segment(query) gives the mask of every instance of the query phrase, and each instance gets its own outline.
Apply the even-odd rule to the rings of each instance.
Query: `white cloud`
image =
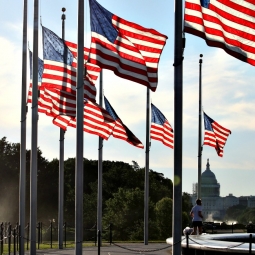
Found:
[[[20,108],[21,96],[21,51],[19,46],[8,40],[6,38],[0,37],[0,46],[1,44],[0,53],[4,62],[2,62],[0,75],[1,105],[2,113],[5,117],[1,125],[5,128],[12,126],[17,126],[19,123]]]

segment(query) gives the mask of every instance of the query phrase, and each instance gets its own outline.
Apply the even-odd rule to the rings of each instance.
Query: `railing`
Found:
[[[249,225],[237,224],[222,224],[211,222],[203,222],[203,232],[206,233],[214,234],[219,233],[242,233],[246,232],[249,233],[253,233],[248,231],[250,231],[250,229]],[[255,228],[254,226],[254,230],[255,232]]]
[[[0,226],[0,254],[2,255],[4,250],[4,245],[7,245],[8,253],[9,255],[11,252],[12,249],[14,255],[16,255],[17,250],[18,252],[19,242],[19,226],[17,223],[13,228],[9,221],[7,224],[7,222],[5,223],[1,223]]]
[[[0,223],[0,255],[4,254],[4,246],[8,254],[16,255],[19,250],[19,241],[22,237],[26,243],[26,249],[29,250],[30,241],[29,236],[30,227],[28,222],[25,228],[25,236],[21,237],[20,234],[20,227],[17,223],[13,228],[10,222]],[[40,222],[37,223],[37,249],[40,249],[40,244],[49,245],[49,248],[53,248],[53,244],[58,240],[58,232],[56,226],[51,220],[50,223],[47,225]],[[97,224],[88,229],[84,229],[84,235],[83,242],[92,242],[95,246],[98,244],[99,248],[102,241],[106,241],[112,244],[112,228],[111,224],[105,229],[101,232],[97,230]],[[72,245],[75,244],[75,228],[71,226],[68,226],[65,221],[63,228],[64,240],[63,240],[65,249],[67,246],[67,242]],[[105,238],[102,237],[107,237],[107,241]]]

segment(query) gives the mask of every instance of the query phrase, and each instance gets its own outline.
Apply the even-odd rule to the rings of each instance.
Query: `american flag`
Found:
[[[41,90],[40,97],[38,103],[40,107],[45,109],[45,114],[49,116],[55,117],[59,115],[64,115],[76,117],[76,96],[68,92],[59,90],[54,88],[49,89],[45,87]]]
[[[87,100],[84,104],[84,117],[83,128],[84,132],[85,132],[99,136],[107,141],[108,139],[112,133],[115,123],[106,111],[98,105],[93,102]],[[66,127],[71,127],[76,128],[76,117],[72,117],[64,115],[59,115],[53,119],[53,124],[65,130],[68,128]]]
[[[208,145],[215,148],[216,152],[217,152],[218,156],[222,157],[223,155],[223,148],[231,131],[223,127],[216,122],[211,118],[204,112],[204,125],[205,129],[204,138],[204,145]]]
[[[44,70],[42,80],[42,86],[50,88],[55,88],[75,94],[76,92],[76,86],[77,58],[77,45],[73,43],[63,41],[63,40],[50,30],[42,26],[43,38],[43,48]],[[95,99],[96,95],[96,91],[95,82],[100,72],[101,68],[91,63],[87,65],[86,62],[88,58],[89,50],[86,48],[84,48],[84,66],[86,66],[86,75],[84,78],[84,98],[87,98],[92,101],[96,101]]]
[[[27,100],[27,104],[32,103],[32,77],[33,73],[32,58],[33,55],[31,51],[29,49],[29,54],[30,72],[30,82],[28,90]],[[41,86],[43,71],[43,66],[44,64],[42,59],[38,58],[38,91],[41,96],[44,92],[39,90],[41,89]],[[38,112],[45,113],[47,112],[47,109],[46,109],[39,104],[40,98],[39,96],[38,101]]]
[[[185,4],[184,31],[191,34],[198,36],[204,39],[209,46],[218,47],[224,49],[229,54],[239,59],[252,65],[255,65],[255,1],[251,0],[186,0]]]
[[[38,111],[45,114],[50,117],[53,117],[53,124],[65,130],[66,130],[68,126],[72,127],[76,127],[76,95],[66,91],[64,91],[54,87],[41,86],[41,83],[43,71],[43,61],[40,59],[38,59],[38,85],[40,93],[40,97],[38,99]],[[111,134],[114,126],[115,126],[115,122],[106,110],[101,107],[95,103],[91,101],[84,99],[84,131],[93,134],[97,135],[107,140]],[[28,94],[27,103],[32,103],[32,82],[30,84]],[[30,50],[30,80],[32,81],[32,52]]]
[[[99,66],[92,64],[88,62],[89,54],[89,49],[85,47],[84,48],[84,64],[86,68],[86,77],[90,82],[90,83],[94,85],[95,84],[101,70],[101,69]],[[72,53],[74,57],[74,61],[75,60],[73,64],[76,68],[77,66],[77,44],[67,41],[65,41],[65,43],[68,47]]]
[[[151,139],[154,139],[160,141],[165,145],[171,148],[174,148],[174,133],[172,128],[170,124],[163,114],[162,113],[155,105],[151,104],[151,124],[150,135]]]
[[[44,88],[44,92],[42,97],[39,103],[42,108],[47,109],[46,114],[54,118],[52,123],[65,130],[66,130],[68,126],[76,128],[76,96],[68,92],[52,88],[50,89]],[[88,133],[100,136],[107,141],[111,134],[115,125],[115,121],[106,110],[94,102],[84,99],[84,113],[83,130]]]
[[[30,70],[29,68],[30,74],[30,82],[28,90],[27,103],[32,103],[32,83],[33,69],[33,65],[32,61],[33,55],[31,51],[29,49],[29,60]],[[40,88],[42,79],[43,69],[43,59],[42,61],[39,57],[38,59],[38,88]]]
[[[127,127],[122,121],[117,114],[109,102],[106,97],[104,97],[105,107],[106,109],[115,121],[115,126],[112,133],[112,136],[116,138],[121,139],[126,141],[132,145],[137,147],[140,148],[144,148],[143,144],[142,143]]]
[[[152,91],[156,91],[158,80],[158,64],[162,51],[167,39],[167,35],[164,35],[153,29],[149,29],[123,19],[113,14],[100,5],[96,0],[89,0],[90,4],[91,41],[89,62],[103,68],[112,70],[117,76],[130,80],[149,87]]]

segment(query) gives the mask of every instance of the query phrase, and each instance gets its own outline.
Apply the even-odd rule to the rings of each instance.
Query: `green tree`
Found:
[[[183,211],[182,214],[182,229],[186,228],[187,227],[191,226],[191,222],[189,213]]]
[[[136,161],[132,161],[132,165],[118,161],[103,161],[103,219],[104,227],[108,227],[111,222],[114,224],[114,236],[115,240],[143,240],[144,230],[144,189],[145,169],[139,167]],[[7,221],[14,222],[18,221],[20,158],[20,144],[9,143],[4,136],[0,141],[0,190],[1,194],[0,199],[1,207],[0,212],[0,216],[3,221]],[[165,239],[170,236],[172,228],[172,204],[173,184],[171,180],[156,172],[150,169],[149,174],[149,240]],[[59,162],[57,158],[50,161],[43,157],[42,151],[38,148],[37,152],[38,172],[38,186],[37,194],[38,220],[43,222],[57,218],[58,206],[59,166]],[[98,167],[98,160],[83,159],[84,173],[84,187],[83,191],[84,205],[84,228],[90,228],[95,224],[97,217]],[[68,158],[64,163],[64,219],[69,226],[74,226],[75,212],[75,158]],[[26,208],[27,220],[29,220],[30,174],[30,151],[26,150]],[[188,215],[191,206],[189,195],[184,192],[182,208],[183,206],[182,226],[185,227],[187,223]],[[248,211],[246,218],[251,218],[252,213],[248,215]]]
[[[241,205],[235,205],[231,207],[229,207],[226,211],[225,220],[228,221],[238,221],[238,217],[245,211],[246,207],[247,206]]]
[[[190,213],[192,206],[191,199],[189,194],[185,192],[183,192],[182,199],[182,212],[183,210],[182,219],[182,227],[183,229],[188,226],[191,226],[192,222],[192,218],[190,217]]]
[[[133,163],[132,168],[137,171],[137,170],[141,169],[140,168],[139,164],[135,161],[133,159],[132,163],[132,165]]]
[[[19,186],[19,154],[20,148],[19,144],[11,143],[8,142],[4,136],[0,141],[0,167],[1,171],[0,186],[0,194],[1,192],[0,201],[1,206],[0,209],[0,218],[5,221],[17,221],[18,219],[17,214],[18,216]]]
[[[4,221],[17,222],[19,217],[19,188],[20,166],[20,143],[11,143],[7,141],[6,137],[3,137],[0,141],[0,169],[1,173],[0,184],[0,193],[1,191],[0,202],[1,206],[0,215]],[[54,179],[50,177],[47,172],[49,168],[48,166],[49,162],[43,157],[42,158],[42,153],[38,147],[37,151],[38,173],[38,210],[39,214],[45,210],[45,208],[50,209],[49,203],[54,196],[50,188],[47,192],[48,183],[49,185]],[[30,150],[26,150],[26,206],[26,220],[29,220],[29,213],[30,185]],[[48,193],[51,195],[47,197]]]
[[[104,161],[103,164],[103,196],[105,200],[112,198],[112,194],[117,192],[120,187],[128,189],[132,189],[137,187],[139,188],[143,188],[144,180],[144,175],[140,173],[142,172],[139,170],[134,170],[131,165],[128,164],[123,162],[113,161]]]
[[[42,156],[42,152],[38,148],[38,169],[37,188],[38,192],[37,193],[37,197],[38,211],[37,215],[38,221],[47,222],[57,219],[58,213],[58,203],[59,171],[59,163],[58,159],[54,159],[50,162]]]
[[[167,178],[166,179],[162,173],[159,173],[152,170],[150,170],[149,175],[149,194],[150,198],[153,203],[156,203],[163,198],[168,197],[168,198],[172,198],[173,192],[173,185],[171,180]]]
[[[171,198],[166,197],[157,202],[155,207],[156,213],[156,217],[158,230],[159,236],[160,239],[163,240],[171,236],[172,236],[172,206],[173,202]]]
[[[113,194],[113,198],[108,199],[106,202],[106,207],[104,212],[103,221],[105,226],[108,226],[111,222],[113,225],[114,240],[131,240],[133,231],[134,232],[142,233],[143,225],[144,203],[144,192],[137,188],[132,190],[126,190],[122,188],[119,188],[118,192]]]
[[[255,208],[246,208],[237,218],[238,223],[240,223],[246,225],[250,222],[253,222],[251,223],[255,224]]]
[[[88,195],[88,193],[84,193],[84,218],[83,216],[84,221],[84,225],[86,229],[89,229],[93,227],[97,222],[97,194],[98,196],[97,187],[97,182],[90,183],[90,186],[91,191]]]

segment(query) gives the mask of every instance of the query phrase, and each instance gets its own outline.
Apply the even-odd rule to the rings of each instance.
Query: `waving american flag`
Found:
[[[151,139],[157,140],[162,142],[165,145],[171,148],[174,148],[174,135],[173,130],[170,124],[166,118],[162,113],[155,105],[151,104],[151,126],[150,135]]]
[[[198,36],[204,39],[209,46],[218,47],[224,49],[229,54],[252,65],[255,65],[255,1],[251,0],[186,0],[185,5],[185,16],[184,31],[191,34]]]
[[[204,145],[208,145],[215,148],[216,152],[217,152],[218,156],[222,157],[223,155],[223,149],[227,140],[228,137],[231,132],[230,130],[225,128],[219,124],[211,118],[206,114],[204,112],[204,125],[205,129],[204,138]]]
[[[116,75],[125,79],[133,81],[148,87],[153,91],[155,91],[158,83],[158,64],[162,51],[168,37],[155,30],[146,28],[132,22],[123,19],[110,12],[103,7],[95,0],[89,0],[90,6],[91,39],[90,54],[89,62],[90,62],[103,68],[112,70]]]
[[[55,33],[45,27],[42,28],[43,36],[43,50],[44,70],[42,78],[42,86],[49,88],[55,88],[72,93],[72,94],[76,94],[76,83],[77,61],[77,45],[73,43],[66,42],[55,34]],[[99,74],[101,69],[95,65],[89,64],[87,67],[86,62],[88,58],[89,50],[86,48],[84,48],[84,67],[86,66],[87,73],[84,79],[84,97],[90,100],[95,102],[96,92],[96,88],[94,84]]]

